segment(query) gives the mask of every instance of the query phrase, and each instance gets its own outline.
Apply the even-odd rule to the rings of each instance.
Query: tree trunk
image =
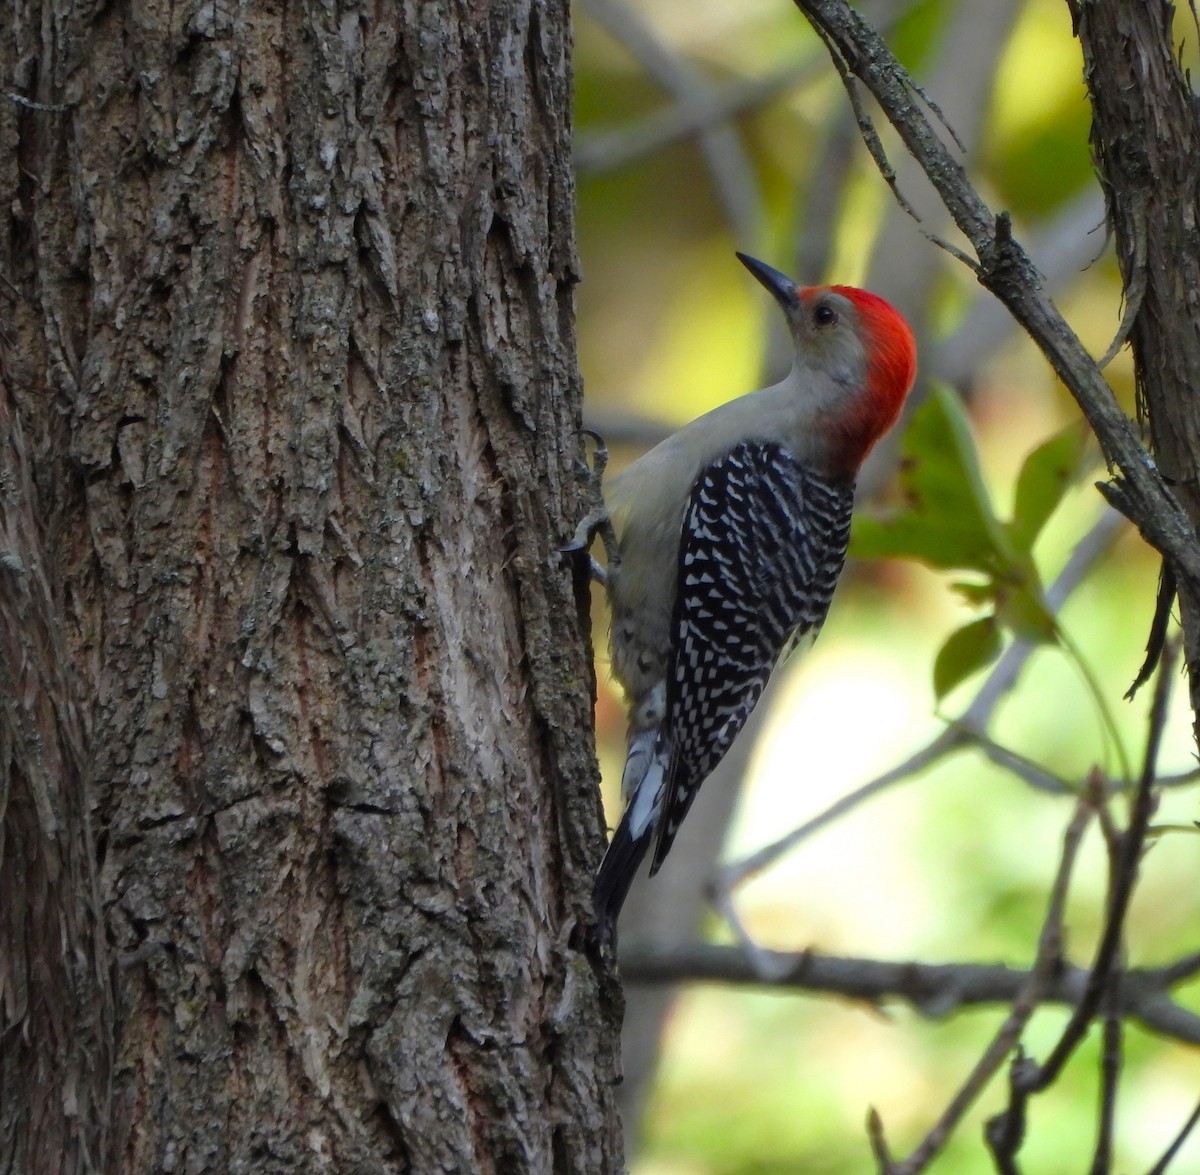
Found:
[[[590,874],[600,850],[584,587],[556,553],[579,511],[572,462],[580,392],[574,357],[569,42],[566,7],[502,0],[490,6],[301,7],[34,0],[14,7],[3,36],[4,80],[22,99],[0,98],[0,179],[9,220],[0,255],[9,325],[0,337],[0,886],[0,1169],[16,1171],[319,1171],[606,1172],[620,1167],[613,1100],[617,1007],[590,943]]]
[[[1130,334],[1139,388],[1139,409],[1148,424],[1153,449],[1161,471],[1200,532],[1200,289],[1200,189],[1197,185],[1197,161],[1200,157],[1200,116],[1188,77],[1176,54],[1172,5],[1163,0],[1130,4],[1122,0],[1072,0],[1072,11],[1082,51],[1093,116],[1092,145],[1114,235],[1128,302],[1134,313]],[[1200,584],[1180,575],[1178,587],[1196,739],[1200,745]]]

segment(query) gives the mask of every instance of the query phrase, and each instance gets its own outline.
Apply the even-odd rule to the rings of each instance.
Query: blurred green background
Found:
[[[936,378],[965,396],[984,481],[999,516],[1008,517],[1025,456],[1079,414],[1039,354],[968,274],[899,212],[857,134],[842,87],[819,40],[787,1],[583,0],[576,8],[576,120],[580,250],[579,331],[588,420],[608,436],[617,468],[657,433],[784,373],[777,310],[732,257],[741,248],[809,282],[834,281],[876,288],[911,319],[922,343],[918,399]],[[756,1175],[771,1172],[862,1172],[874,1169],[863,1126],[869,1106],[880,1111],[894,1151],[904,1154],[936,1119],[1004,1017],[1003,1007],[927,1020],[905,1006],[874,1009],[805,994],[684,986],[665,1020],[656,1081],[626,1109],[631,1169],[638,1175]],[[804,844],[736,895],[737,907],[756,941],[780,949],[931,962],[1031,962],[1072,799],[1039,791],[967,749],[897,786]],[[1089,111],[1064,0],[944,0],[862,5],[967,144],[967,170],[992,207],[1007,210],[1071,323],[1095,355],[1105,351],[1120,322],[1121,289],[1088,152]],[[952,588],[965,577],[906,560],[854,559],[816,649],[788,665],[754,752],[722,855],[729,860],[766,843],[920,748],[966,707],[984,677],[976,673],[939,701],[933,690],[933,661],[949,634],[990,611]],[[1037,649],[990,730],[994,739],[1076,786],[1094,765],[1119,778],[1123,761],[1140,765],[1151,691],[1121,700],[1139,666],[1153,609],[1158,562],[1127,526],[1057,618],[1113,713],[1117,737],[1106,731],[1078,663],[1054,642]],[[1168,791],[1155,821],[1182,827],[1153,841],[1129,918],[1129,965],[1156,966],[1200,948],[1200,841],[1188,831],[1200,814],[1193,784]],[[1118,1099],[1115,1171],[1146,1171],[1200,1099],[1200,1054],[1131,1026]],[[1094,1143],[1099,1085],[1096,1029],[1056,1087],[1034,1101],[1023,1159],[1028,1172],[1087,1171]],[[1103,509],[1092,483],[1104,473],[1094,447],[1033,550],[1041,581],[1050,581]],[[1103,912],[1105,851],[1093,827],[1076,871],[1067,917],[1069,958],[1087,964]],[[991,1172],[981,1122],[1005,1104],[1001,1075],[931,1169],[938,1172]],[[610,817],[615,822],[625,715],[602,666],[597,716]],[[881,517],[903,506],[896,445],[887,445],[863,475],[861,513]],[[1183,679],[1176,689],[1159,769],[1180,774],[1196,765]],[[881,137],[928,231],[955,237],[889,133]],[[1061,1009],[1042,1009],[1024,1038],[1029,1052],[1042,1057],[1066,1019]],[[1107,369],[1119,397],[1133,411],[1132,369],[1126,350]],[[1193,1138],[1170,1170],[1200,1171],[1200,1138]],[[1179,1002],[1200,1012],[1200,985],[1177,988]],[[596,642],[602,662],[608,621],[597,603]],[[1194,57],[1195,28],[1181,18],[1179,40]],[[718,942],[733,939],[713,915],[704,926]]]

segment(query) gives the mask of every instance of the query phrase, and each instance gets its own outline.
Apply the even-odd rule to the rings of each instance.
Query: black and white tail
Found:
[[[622,782],[623,795],[626,799],[626,807],[596,875],[593,894],[599,936],[602,944],[615,944],[617,919],[633,880],[648,851],[656,840],[665,797],[669,755],[657,729],[637,731],[631,739]]]

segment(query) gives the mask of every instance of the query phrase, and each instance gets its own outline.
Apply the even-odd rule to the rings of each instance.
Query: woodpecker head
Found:
[[[827,386],[831,380],[838,393],[820,412],[820,421],[839,437],[839,471],[853,475],[877,440],[896,423],[915,376],[916,356],[914,336],[905,319],[887,301],[865,290],[840,285],[801,287],[777,269],[739,252],[737,257],[783,308],[795,346],[794,378],[802,384],[811,376],[814,388]]]

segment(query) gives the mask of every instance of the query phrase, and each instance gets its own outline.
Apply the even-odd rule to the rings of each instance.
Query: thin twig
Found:
[[[889,187],[900,206],[920,225],[921,217],[899,188],[896,173],[887,156],[881,140],[862,102],[855,77],[838,52],[836,46],[820,26],[814,26],[818,34],[825,43],[845,88],[863,140],[882,177]]]
[[[1112,1159],[1116,1104],[1122,1058],[1123,1030],[1119,1007],[1119,976],[1104,1019],[1101,1064],[1101,1088],[1099,1122],[1090,1175],[1110,1175]]]
[[[1163,976],[1171,987],[1200,973],[1200,952],[1196,952],[1160,969]]]
[[[767,104],[776,98],[802,86],[824,68],[823,61],[815,53],[798,62],[792,62],[762,76],[721,86],[713,84],[704,104],[682,96],[670,105],[613,130],[587,132],[576,144],[573,157],[577,175],[599,174],[632,164],[722,122],[728,122]],[[878,27],[885,32],[906,16],[917,0],[903,2],[876,6]]]
[[[1149,1175],[1164,1175],[1169,1165],[1177,1155],[1182,1148],[1190,1134],[1200,1121],[1200,1103],[1198,1103],[1176,1137],[1163,1155],[1146,1174]]]
[[[999,1175],[1021,1175],[1016,1160],[1016,1156],[1024,1140],[1026,1125],[1025,1111],[1028,1098],[1029,1075],[1037,1066],[1019,1047],[1014,1054],[1009,1073],[1009,1104],[1007,1110],[988,1119],[985,1125],[985,1138],[993,1157]]]
[[[978,272],[979,266],[975,259],[925,227],[921,215],[900,188],[896,171],[888,158],[877,130],[862,101],[856,78],[820,26],[814,26],[830,51],[832,61],[842,81],[852,108],[863,140],[882,177],[889,187],[897,203],[916,224],[924,237],[969,268]],[[934,111],[962,150],[962,145],[954,131],[921,91],[922,100]]]
[[[1061,856],[1039,938],[1035,962],[1006,1019],[942,1115],[920,1143],[907,1158],[886,1168],[885,1175],[917,1175],[929,1165],[1016,1045],[1062,958],[1062,921],[1071,877],[1081,841],[1093,813],[1089,801],[1081,797],[1064,835]]]
[[[1156,593],[1155,608],[1147,641],[1146,656],[1130,688],[1123,697],[1131,701],[1138,691],[1150,678],[1161,657],[1169,625],[1171,610],[1176,597],[1177,587],[1173,570],[1167,560],[1161,563],[1158,588]]]
[[[716,892],[724,895],[767,868],[795,846],[889,788],[910,779],[945,756],[966,745],[976,732],[984,732],[997,705],[1014,685],[1036,645],[1016,640],[1003,654],[959,719],[902,763],[851,792],[790,833],[751,854],[722,868],[713,884]],[[1046,604],[1051,613],[1058,612],[1113,541],[1124,520],[1114,511],[1106,510],[1078,543],[1063,568],[1046,592]]]
[[[1134,800],[1129,827],[1121,838],[1120,853],[1113,876],[1105,926],[1085,994],[1055,1047],[1041,1067],[1036,1088],[1040,1091],[1052,1084],[1081,1039],[1098,1008],[1120,949],[1126,913],[1139,870],[1139,864],[1147,830],[1156,804],[1154,778],[1162,735],[1166,723],[1167,707],[1175,676],[1174,669],[1178,646],[1173,645],[1164,650],[1149,721],[1149,729],[1141,779]]]
[[[972,745],[978,747],[990,761],[1008,771],[1035,790],[1055,795],[1067,795],[1078,794],[1079,788],[1024,756],[997,743],[984,733],[964,726]]]
[[[1001,1175],[1016,1168],[1014,1160],[1022,1142],[1028,1100],[1054,1083],[1087,1030],[1103,999],[1116,1000],[1112,979],[1122,941],[1124,922],[1137,874],[1141,854],[1156,799],[1154,779],[1178,650],[1178,642],[1169,644],[1160,663],[1141,774],[1127,830],[1122,834],[1106,833],[1112,865],[1106,919],[1094,962],[1079,1000],[1057,1044],[1043,1064],[1023,1063],[1019,1072],[1013,1067],[1008,1106],[988,1122],[986,1137]],[[1130,1014],[1125,998],[1136,986],[1135,971],[1121,973],[1122,1014]],[[1097,810],[1102,820],[1106,817],[1106,799],[1098,773],[1094,777]]]
[[[745,150],[739,132],[731,120],[719,116],[719,107],[713,86],[702,73],[694,68],[662,41],[636,8],[622,0],[588,0],[587,9],[599,21],[634,55],[650,77],[674,95],[678,102],[692,107],[701,123],[697,131],[698,143],[736,238],[745,242],[753,239],[762,221],[762,198],[755,171]]]
[[[1103,837],[1111,872],[1119,855],[1121,838],[1123,834],[1113,817],[1109,801],[1112,793],[1110,782],[1099,767],[1093,767],[1089,780],[1089,785],[1096,798],[1098,822]]]
[[[867,1123],[867,1132],[870,1145],[880,1175],[888,1175],[892,1171],[893,1163],[885,1135],[881,1117],[875,1108],[871,1107],[868,1112]]]
[[[1156,785],[1161,791],[1190,785],[1200,780],[1200,768],[1194,768],[1184,772],[1161,776],[1156,780]]]

